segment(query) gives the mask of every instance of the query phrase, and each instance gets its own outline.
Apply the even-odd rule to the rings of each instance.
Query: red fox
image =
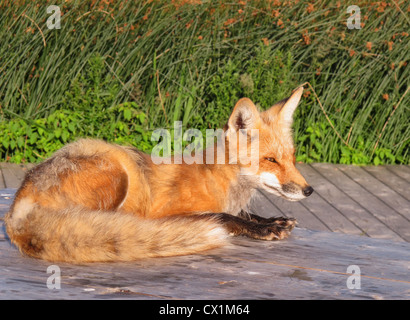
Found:
[[[250,199],[258,188],[292,201],[300,200],[310,195],[313,191],[295,167],[295,153],[291,129],[293,114],[301,98],[303,87],[298,87],[288,99],[283,100],[261,113],[250,99],[244,97],[238,101],[224,128],[225,142],[234,141],[241,135],[245,135],[248,146],[252,141],[254,128],[258,134],[258,170],[249,170],[249,164],[238,163],[214,164],[154,164],[150,156],[134,148],[110,144],[101,140],[83,139],[67,145],[28,172],[5,219],[8,236],[21,252],[31,257],[53,261],[76,263],[118,261],[130,261],[143,258],[192,254],[225,245],[230,235],[242,235],[257,239],[276,240],[287,238],[297,221],[292,218],[263,218],[247,212]]]

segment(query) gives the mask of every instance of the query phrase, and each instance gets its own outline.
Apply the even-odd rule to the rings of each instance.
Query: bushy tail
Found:
[[[113,212],[72,209],[63,212],[46,209],[34,205],[30,210],[21,214],[10,211],[5,218],[7,232],[12,242],[17,245],[20,251],[32,257],[53,261],[76,263],[114,261],[130,261],[142,258],[191,254],[222,246],[226,243],[226,231],[214,217],[205,215],[187,216],[178,216],[152,220],[144,219],[131,215]]]

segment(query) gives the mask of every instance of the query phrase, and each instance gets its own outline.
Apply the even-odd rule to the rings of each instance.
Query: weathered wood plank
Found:
[[[388,170],[386,166],[367,166],[362,168],[369,173],[374,177],[383,183],[396,192],[409,201],[410,201],[410,181],[407,181]]]
[[[38,164],[30,163],[26,163],[25,165],[24,163],[24,167],[28,170],[27,171],[31,169],[37,165]]]
[[[0,242],[5,240],[6,236],[4,228],[4,223],[3,218],[9,209],[10,206],[13,200],[16,190],[17,189],[0,189]],[[1,255],[1,245],[0,247],[0,257]]]
[[[343,190],[343,185],[335,185],[324,177],[321,172],[332,167],[327,164],[319,164],[312,166],[305,166],[304,171],[310,178],[310,182],[314,187],[316,192],[320,194],[321,197],[340,212],[344,216],[357,226],[361,230],[363,234],[376,238],[389,239],[397,241],[404,241],[396,233],[389,229],[381,222],[357,202],[348,196]]]
[[[407,226],[410,230],[410,202],[399,194],[375,178],[363,169],[363,168],[355,166],[341,166],[340,169],[352,179],[378,198],[391,208],[392,212],[390,212],[390,215],[397,214],[401,215],[407,219]]]
[[[0,189],[4,189],[6,187],[5,184],[1,168],[1,165],[0,168]]]
[[[386,165],[385,167],[389,170],[394,173],[398,176],[409,182],[410,182],[410,166],[400,165]]]
[[[3,174],[3,176],[5,183],[6,188],[18,188],[21,184],[27,171],[27,168],[23,165],[16,164],[12,163],[0,163],[0,167]]]
[[[262,192],[258,190],[250,205],[250,211],[253,213],[266,218],[274,217],[287,216],[277,208]]]
[[[410,230],[408,227],[408,221],[403,217],[396,214],[391,215],[392,209],[385,204],[375,196],[362,187],[362,186],[353,180],[340,169],[344,165],[332,165],[327,167],[325,166],[321,166],[320,171],[328,180],[334,181],[335,185],[343,186],[343,191],[351,198],[357,202],[381,222],[385,225],[385,227],[396,233],[399,237],[406,241],[410,241]],[[314,168],[319,165],[313,164]]]
[[[299,164],[298,168],[304,177],[317,191],[307,198],[303,200],[303,204],[331,229],[331,231],[341,232],[351,234],[361,235],[365,232],[356,225],[327,201],[325,199],[321,194],[322,189],[321,186],[325,186],[326,190],[332,186],[324,177],[319,175],[308,165]]]

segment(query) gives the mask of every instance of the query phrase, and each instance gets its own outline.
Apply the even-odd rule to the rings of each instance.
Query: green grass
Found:
[[[264,109],[285,97],[298,85],[309,82],[295,120],[294,127],[298,160],[356,164],[410,163],[410,94],[408,90],[410,79],[408,62],[410,57],[409,24],[409,4],[403,0],[390,3],[365,1],[355,2],[316,1],[312,7],[302,1],[292,4],[282,1],[203,1],[200,5],[193,1],[44,1],[37,0],[0,3],[0,161],[33,162],[42,160],[64,144],[81,136],[91,136],[121,143],[131,144],[149,152],[153,145],[149,136],[155,128],[171,128],[175,120],[181,120],[185,129],[191,127],[203,129],[219,127],[224,124],[237,99],[247,95]],[[348,30],[345,24],[347,18],[346,9],[349,4],[359,4],[364,25],[361,30]],[[63,13],[60,30],[50,30],[46,27],[47,5],[59,5]]]

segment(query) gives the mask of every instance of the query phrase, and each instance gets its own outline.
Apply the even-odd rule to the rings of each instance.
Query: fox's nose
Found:
[[[314,189],[310,186],[308,186],[304,188],[302,192],[303,192],[304,196],[308,197],[309,196],[313,193]]]

